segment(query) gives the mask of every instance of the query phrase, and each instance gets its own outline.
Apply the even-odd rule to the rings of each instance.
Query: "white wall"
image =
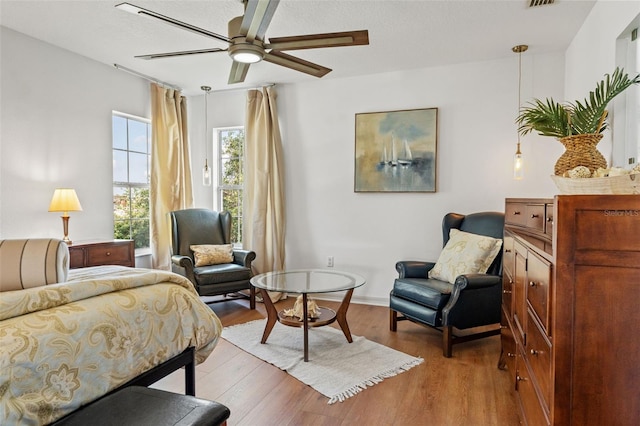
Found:
[[[601,0],[596,3],[566,52],[565,99],[571,101],[584,99],[596,86],[606,73],[612,73],[616,66],[616,40],[625,29],[640,12],[640,1],[623,1]],[[612,131],[606,131],[603,138],[598,147],[610,164],[612,159],[612,145],[613,135]],[[609,124],[616,114],[612,104],[609,105],[610,113]]]
[[[279,107],[285,151],[287,210],[287,268],[324,267],[327,256],[335,256],[335,269],[344,269],[359,273],[366,277],[368,284],[354,292],[354,300],[385,304],[396,274],[395,262],[402,259],[436,260],[442,246],[441,219],[448,212],[470,213],[483,210],[504,211],[504,197],[523,197],[553,196],[555,189],[549,177],[553,169],[553,159],[561,154],[561,145],[554,141],[539,140],[523,141],[523,151],[528,163],[527,177],[522,181],[512,180],[512,161],[517,139],[514,121],[517,111],[517,56],[506,60],[477,63],[376,75],[351,79],[316,81],[279,88]],[[353,193],[355,113],[399,110],[438,107],[437,193]],[[527,67],[523,97],[535,94],[562,93],[562,78],[547,79],[547,73],[563,76],[563,54],[552,54],[523,59],[523,68]]]
[[[150,107],[148,83],[116,69],[1,27],[1,73],[0,188],[0,238],[43,237],[62,237],[63,231],[60,213],[48,213],[48,206],[56,187],[72,187],[76,190],[84,211],[70,213],[69,232],[71,240],[113,238],[112,166],[111,115],[113,110],[150,118]]]

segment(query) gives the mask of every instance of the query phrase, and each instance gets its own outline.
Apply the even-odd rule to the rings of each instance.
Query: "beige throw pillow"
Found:
[[[195,263],[196,267],[228,263],[233,263],[233,244],[226,244],[224,245],[191,245],[190,248],[194,253]]]
[[[478,273],[485,273],[491,265],[496,256],[501,249],[502,244],[502,240],[490,237],[464,232],[456,229],[450,229],[450,238],[440,255],[436,265],[428,273],[429,278],[433,278],[453,284],[457,276],[465,274]]]

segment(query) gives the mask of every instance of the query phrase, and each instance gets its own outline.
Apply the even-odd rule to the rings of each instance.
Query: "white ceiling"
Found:
[[[367,29],[371,45],[294,51],[288,53],[333,69],[324,79],[497,59],[512,56],[511,48],[518,44],[529,44],[531,54],[565,50],[595,3],[595,0],[555,0],[554,4],[530,8],[527,0],[281,0],[266,34],[273,37]],[[227,82],[231,61],[226,52],[151,60],[134,59],[134,55],[217,47],[226,48],[226,43],[211,39],[150,19],[124,12],[113,7],[124,0],[76,0],[72,1],[0,0],[0,24],[6,27],[110,65],[118,64],[183,88],[186,94],[199,94],[201,85],[211,85],[215,91],[234,87],[253,87],[261,84],[313,81],[314,77],[265,62],[251,65],[245,83],[229,86]],[[131,3],[222,35],[227,35],[227,21],[243,13],[241,0],[157,1],[128,0]]]

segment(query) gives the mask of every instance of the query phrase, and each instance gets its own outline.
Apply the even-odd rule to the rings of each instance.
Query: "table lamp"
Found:
[[[69,245],[73,244],[68,237],[68,224],[69,218],[68,211],[82,211],[81,205],[74,189],[66,188],[57,188],[54,193],[49,208],[48,212],[64,212],[61,217],[63,221],[64,235],[63,241]]]

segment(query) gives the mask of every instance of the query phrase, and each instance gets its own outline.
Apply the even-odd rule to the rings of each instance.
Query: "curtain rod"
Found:
[[[142,78],[155,83],[181,92],[182,88],[159,80],[141,73],[123,66],[114,63],[113,66],[117,69],[127,72],[131,74]]]
[[[231,92],[245,90],[259,89],[267,87],[271,87],[277,85],[274,83],[265,83],[265,84],[254,86],[248,87],[232,88],[213,90],[211,90],[211,92],[216,93]]]

